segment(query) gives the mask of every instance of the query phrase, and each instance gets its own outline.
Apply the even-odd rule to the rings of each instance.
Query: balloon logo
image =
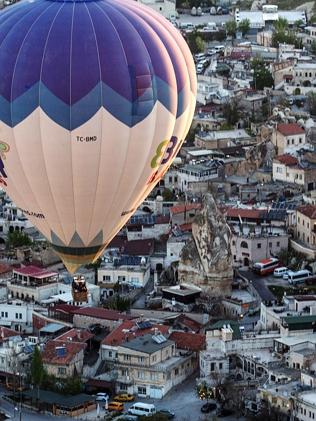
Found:
[[[160,15],[143,5],[131,0],[26,0],[11,6],[0,13],[0,184],[31,221],[46,237],[71,272],[97,258],[169,168],[189,130],[195,107],[196,85],[195,65],[187,45],[178,30]]]

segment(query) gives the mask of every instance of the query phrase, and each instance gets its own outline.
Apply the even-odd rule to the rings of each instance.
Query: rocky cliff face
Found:
[[[232,257],[230,247],[230,230],[223,216],[219,211],[211,194],[206,194],[203,199],[203,207],[200,214],[197,215],[192,225],[192,240],[183,248],[178,269],[179,281],[182,283],[198,285],[206,293],[213,296],[228,295],[231,290],[231,281],[233,276],[232,261]]]

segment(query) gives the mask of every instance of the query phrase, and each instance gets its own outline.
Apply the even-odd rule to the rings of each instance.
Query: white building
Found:
[[[295,419],[301,421],[311,421],[316,419],[316,393],[315,389],[310,391],[303,392],[299,394],[298,395],[295,401],[296,401],[295,409],[294,411]]]
[[[19,332],[32,332],[32,321],[33,305],[26,304],[21,301],[16,300],[11,302],[1,303],[0,314],[0,325],[15,330]]]
[[[123,256],[118,258],[111,262],[107,262],[102,265],[98,270],[98,283],[107,284],[114,284],[118,283],[122,285],[128,285],[132,287],[139,288],[144,287],[147,283],[150,277],[150,264],[149,260],[144,257],[135,256],[131,257],[127,256]]]
[[[171,263],[175,262],[180,260],[180,255],[182,250],[184,246],[191,237],[191,235],[189,234],[181,234],[183,235],[175,236],[170,236],[168,240],[167,241],[167,254],[165,260],[165,266],[167,267],[171,265]]]
[[[286,11],[279,11],[277,5],[263,5],[261,11],[242,11],[237,8],[235,12],[235,20],[237,24],[246,19],[250,20],[250,27],[253,29],[263,29],[268,24],[275,22],[281,18],[286,19],[289,25],[294,25],[297,21],[301,20],[306,25],[306,18],[305,11],[296,10]]]
[[[162,15],[166,18],[174,21],[177,15],[176,9],[176,5],[175,1],[165,0],[136,0],[156,11]]]

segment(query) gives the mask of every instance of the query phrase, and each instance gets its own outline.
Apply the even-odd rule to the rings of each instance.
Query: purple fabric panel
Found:
[[[91,2],[87,4],[93,22],[99,50],[102,78],[103,82],[126,99],[131,100],[131,80],[129,70],[126,61],[125,51],[118,34],[104,9],[100,7],[100,2]]]
[[[96,45],[96,39],[90,17],[85,3],[81,2],[75,3],[73,24],[72,39],[71,70],[71,104],[75,103],[85,96],[101,81],[100,72],[100,68],[98,58],[98,49]]]
[[[10,102],[11,98],[11,88],[13,75],[18,54],[19,54],[21,46],[32,24],[36,19],[47,7],[47,3],[42,2],[40,3],[36,3],[32,9],[30,9],[22,18],[18,8],[15,9],[18,14],[18,19],[14,19],[13,16],[4,23],[5,28],[1,28],[2,42],[0,40],[0,71],[2,72],[2,76],[0,80],[0,95]],[[8,25],[12,25],[9,30]],[[6,36],[4,36],[6,31]]]
[[[43,62],[42,81],[51,92],[67,104],[70,105],[70,66],[71,44],[71,34],[73,9],[74,5],[70,3],[64,3],[53,24],[51,28],[43,58]],[[56,2],[56,5],[60,5],[60,2]]]
[[[141,16],[133,10],[128,10],[128,8],[123,8],[117,4],[116,6],[122,13],[133,25],[139,34],[143,41],[150,56],[155,75],[166,82],[172,86],[175,80],[171,77],[172,67],[169,58],[158,39],[160,38],[144,20]]]
[[[16,64],[14,78],[12,82],[12,98],[13,100],[18,97],[40,80],[41,72],[42,59],[49,31],[55,16],[61,6],[61,4],[50,3],[48,6],[38,18],[34,24],[30,29],[21,46],[20,52],[16,61]]]
[[[128,99],[134,101],[137,97],[135,82],[137,77],[147,75],[151,76],[153,73],[151,58],[141,38],[131,23],[115,7],[112,3],[103,1],[98,4],[107,14],[113,26],[115,27],[108,30],[115,30],[119,38],[123,48],[126,62],[125,66],[127,66],[130,74],[130,78],[134,83]],[[111,77],[112,78],[104,82],[111,87],[118,84],[116,73],[113,71]],[[151,87],[151,77],[147,79],[147,84],[142,86],[145,89]]]

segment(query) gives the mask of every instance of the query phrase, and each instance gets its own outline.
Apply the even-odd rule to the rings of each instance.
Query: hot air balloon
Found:
[[[195,106],[196,80],[194,63],[188,47],[178,30],[156,12],[139,3],[129,0],[28,0],[9,7],[0,13],[0,184],[16,204],[47,239],[72,274],[79,266],[95,260],[165,173],[176,155],[189,129]]]

